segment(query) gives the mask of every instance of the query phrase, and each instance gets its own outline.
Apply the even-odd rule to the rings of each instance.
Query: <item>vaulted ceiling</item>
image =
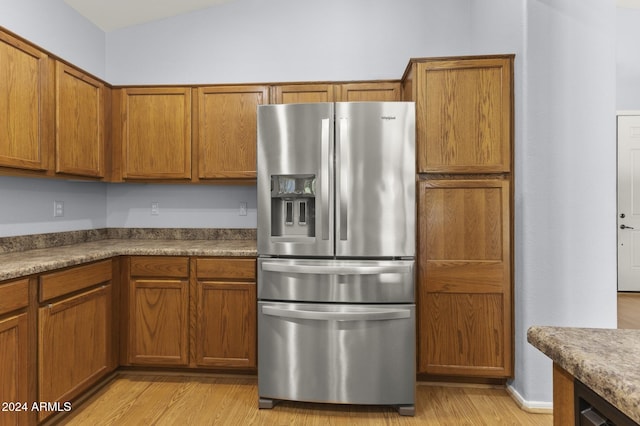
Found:
[[[170,17],[210,7],[215,5],[229,2],[235,0],[107,0],[63,0],[70,6],[97,26],[106,32],[125,27]],[[617,7],[640,9],[640,0],[616,0]]]
[[[228,2],[234,0],[107,0],[63,0],[70,6],[97,26],[106,32],[125,27],[170,17]]]

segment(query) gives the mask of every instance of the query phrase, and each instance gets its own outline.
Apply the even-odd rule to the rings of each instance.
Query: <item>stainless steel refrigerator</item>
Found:
[[[401,414],[413,415],[415,394],[415,107],[413,102],[346,102],[258,106],[258,235],[258,387],[260,408],[270,408],[279,400],[358,404],[395,405]]]

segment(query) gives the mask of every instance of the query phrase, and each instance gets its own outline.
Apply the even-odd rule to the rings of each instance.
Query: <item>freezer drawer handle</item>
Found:
[[[324,274],[347,275],[375,275],[385,273],[411,273],[411,265],[385,265],[363,266],[340,266],[318,265],[308,266],[310,265],[297,265],[283,264],[268,262],[262,262],[262,271],[291,273],[310,274]]]
[[[262,313],[266,315],[285,318],[312,320],[354,321],[392,320],[410,318],[411,314],[410,310],[404,309],[393,310],[387,309],[382,309],[366,311],[349,311],[337,312],[315,311],[284,309],[272,306],[262,306]]]

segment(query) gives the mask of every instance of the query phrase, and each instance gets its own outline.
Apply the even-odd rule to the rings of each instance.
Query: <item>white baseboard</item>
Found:
[[[523,398],[511,385],[507,385],[506,388],[507,391],[521,409],[528,412],[535,413],[551,414],[553,411],[553,406],[552,402],[536,401],[528,401]]]

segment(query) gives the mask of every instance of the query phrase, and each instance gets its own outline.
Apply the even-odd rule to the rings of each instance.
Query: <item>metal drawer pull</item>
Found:
[[[393,310],[386,309],[362,311],[342,311],[342,312],[297,310],[283,309],[272,306],[262,306],[262,314],[276,317],[311,320],[357,321],[389,320],[410,318],[410,310],[405,309]]]
[[[307,274],[324,274],[347,275],[369,275],[387,273],[407,273],[411,272],[411,265],[389,265],[359,266],[343,266],[315,265],[311,266],[307,265],[295,265],[263,262],[262,265],[262,271]]]

